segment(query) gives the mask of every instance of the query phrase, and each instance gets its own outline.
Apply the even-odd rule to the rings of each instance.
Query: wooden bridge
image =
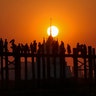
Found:
[[[10,47],[7,39],[3,41],[4,40],[0,39],[0,76],[1,82],[6,81],[10,81],[10,75],[9,71],[12,70],[14,70],[14,81],[21,81],[21,66],[22,62],[21,58],[25,59],[24,60],[24,80],[27,80],[28,82],[28,58],[31,58],[30,63],[31,61],[31,75],[32,75],[30,80],[45,80],[49,80],[53,78],[55,81],[57,78],[57,73],[56,75],[57,70],[56,65],[56,61],[58,58],[59,62],[58,64],[60,69],[59,76],[58,80],[66,80],[66,69],[65,71],[66,65],[66,58],[72,58],[73,66],[72,64],[73,70],[73,75],[69,79],[73,78],[76,80],[80,79],[78,78],[92,80],[96,80],[96,59],[95,48],[94,48],[91,46],[86,46],[85,44],[81,44],[77,43],[76,48],[73,48],[73,50],[69,44],[68,44],[66,49],[64,43],[65,42],[61,42],[61,44],[57,43],[59,42],[54,40],[51,42],[47,42],[40,43],[40,41],[37,45],[36,40],[29,44],[31,45],[25,44],[15,44],[15,40],[12,40],[10,41],[11,45]],[[50,67],[52,63],[53,65],[53,72],[54,76],[52,77],[51,78]],[[79,71],[81,71],[83,75],[80,78],[79,75]],[[12,68],[10,68],[10,64],[11,65],[15,66]],[[35,64],[37,61],[37,66],[35,66]],[[35,71],[37,74],[37,79],[36,78],[36,76]],[[42,73],[42,77],[41,79],[41,75]],[[11,47],[11,49],[8,48]],[[81,61],[79,60],[80,58],[81,60]],[[36,67],[38,68],[35,68]]]

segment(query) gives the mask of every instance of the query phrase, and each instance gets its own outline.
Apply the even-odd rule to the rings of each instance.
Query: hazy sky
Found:
[[[9,40],[13,38],[15,38],[17,42],[30,42],[35,39],[38,41],[42,41],[43,37],[47,38],[47,29],[50,24],[50,16],[52,19],[52,24],[57,26],[59,29],[59,33],[58,38],[60,41],[62,40],[73,45],[77,43],[77,42],[86,43],[89,45],[91,45],[95,46],[96,44],[96,37],[95,39],[96,33],[96,0],[0,0],[0,37],[4,38],[8,38]]]

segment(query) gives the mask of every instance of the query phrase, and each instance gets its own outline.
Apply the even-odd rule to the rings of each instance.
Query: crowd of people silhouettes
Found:
[[[41,53],[50,53],[50,49],[52,52],[52,53],[56,54],[60,53],[61,54],[65,54],[66,51],[68,54],[71,54],[72,52],[71,46],[68,44],[67,43],[67,47],[66,49],[64,43],[62,40],[60,44],[59,45],[58,41],[54,40],[50,43],[51,42],[46,42],[40,43],[42,42],[37,43],[36,40],[35,40],[28,45],[26,42],[26,44],[18,43],[20,44],[15,44],[15,40],[13,38],[9,43],[11,43],[11,47],[13,54],[14,52],[25,53],[38,53],[36,52]],[[3,52],[8,51],[8,43],[7,39],[6,38],[4,42],[1,37],[0,39],[0,52]],[[85,44],[81,44],[77,43],[77,48],[76,46],[78,53],[85,54],[87,53],[87,48]]]

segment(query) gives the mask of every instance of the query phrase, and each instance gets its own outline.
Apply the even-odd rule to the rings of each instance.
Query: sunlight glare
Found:
[[[56,37],[58,35],[58,31],[59,31],[57,27],[56,26],[52,26],[48,28],[47,31],[48,36],[50,36],[50,30],[51,32],[52,37]]]

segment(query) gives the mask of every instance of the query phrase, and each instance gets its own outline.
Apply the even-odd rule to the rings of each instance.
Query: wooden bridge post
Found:
[[[40,80],[41,74],[41,64],[40,59],[40,55],[41,54],[37,53],[37,79]]]
[[[47,55],[47,79],[50,79],[50,57],[48,52]]]
[[[60,58],[60,79],[65,79],[66,77],[66,72],[65,67],[66,67],[65,54],[65,50],[66,52],[63,42],[60,46],[60,54],[59,52]]]
[[[88,59],[89,71],[89,78],[91,81],[93,77],[92,66],[92,47],[90,46],[88,46]]]
[[[8,81],[9,80],[9,76],[8,63],[8,43],[6,38],[5,41],[5,47],[4,45],[5,49],[5,80]]]
[[[25,80],[29,79],[28,78],[28,71],[27,60],[27,54],[24,55],[26,55],[25,58]]]
[[[57,54],[53,54],[53,60],[54,72],[54,79],[56,79],[56,56],[55,55]]]
[[[57,50],[59,50],[57,48],[59,47],[55,45],[57,44],[54,42],[52,46],[52,60],[54,73],[54,79],[56,79],[56,74],[57,76],[56,71],[56,56],[58,52]]]
[[[74,66],[73,64],[74,71],[74,75],[75,79],[78,79],[78,58],[77,60],[78,56],[78,52],[77,48],[73,48],[73,62]]]
[[[4,40],[0,39],[0,60],[1,66],[0,64],[1,68],[1,80],[3,81],[4,80],[4,76],[3,63],[3,41]]]
[[[44,55],[45,51],[44,49],[44,45],[41,47],[43,47],[42,50],[42,79],[45,80],[45,75],[46,77],[45,70],[45,59]]]
[[[61,54],[60,55],[60,79],[64,78],[63,77],[63,75],[62,72],[63,74],[62,69],[62,59],[63,61]]]
[[[34,89],[35,86],[35,76],[36,78],[35,69],[35,64],[34,59],[35,57],[34,52],[31,52],[32,56],[31,59],[32,63],[31,67],[32,77],[32,82],[33,80],[32,85]]]
[[[32,54],[32,78],[34,81],[35,77],[35,69],[34,62],[35,64],[34,59],[34,51]]]
[[[15,64],[15,80],[17,85],[18,81],[20,81],[21,77],[21,70],[20,59],[20,55],[19,50],[16,50],[15,54],[14,52]]]
[[[83,51],[82,55],[83,54],[84,66],[84,78],[87,79],[87,64],[86,66],[87,62],[86,63],[87,56],[86,58],[87,54],[87,50],[86,45],[82,46],[84,47],[82,53]]]
[[[47,65],[47,80],[50,80],[50,46],[48,45],[46,45],[46,55],[47,53],[46,57],[47,61],[46,59],[47,63],[46,61]]]
[[[84,78],[87,79],[87,67],[86,62],[87,64],[86,60],[86,57],[84,55]]]
[[[3,50],[0,54],[0,58],[1,66],[1,79],[3,82],[4,78],[4,74],[3,61]]]
[[[15,87],[18,88],[20,87],[21,74],[21,69],[20,62],[20,58],[19,53],[16,57],[15,55]]]
[[[41,77],[41,60],[40,55],[41,55],[39,50],[38,49],[37,56],[37,86],[40,87],[41,83],[40,81]]]
[[[93,48],[93,64],[94,76],[95,82],[96,80],[96,61],[95,52],[95,48]]]
[[[42,72],[43,74],[42,75],[43,81],[46,77],[46,76],[45,72],[46,74],[45,67],[45,58],[43,53],[42,61],[42,65],[43,63],[42,68],[43,69]]]
[[[65,54],[62,55],[64,55],[63,58],[62,64],[63,66],[62,65],[63,69],[63,77],[65,80],[66,76],[66,69],[65,71],[66,65]]]
[[[4,74],[3,61],[3,41],[4,40],[0,39],[0,65],[1,69],[0,67],[1,75],[1,85],[2,89],[4,87],[3,84],[4,86],[3,80],[4,82]]]
[[[64,54],[60,54],[60,77],[61,79],[65,79],[66,77],[66,69],[65,71],[66,63]]]

